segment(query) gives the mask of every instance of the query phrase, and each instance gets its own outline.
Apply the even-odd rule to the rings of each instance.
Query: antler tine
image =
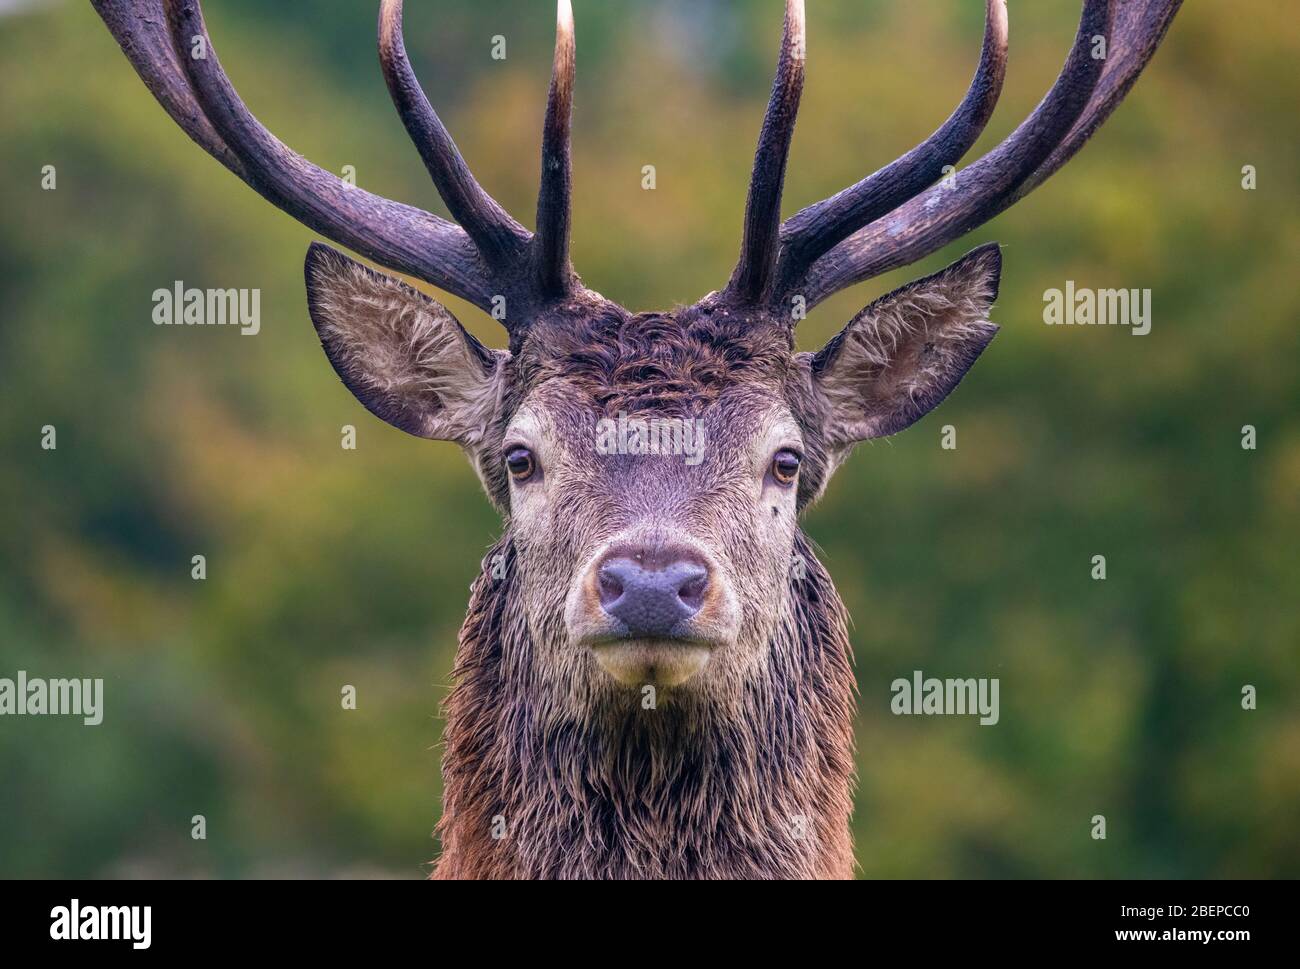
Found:
[[[148,89],[172,119],[197,144],[244,181],[250,180],[244,164],[229,148],[209,122],[195,98],[173,43],[162,9],[162,1],[126,3],[115,0],[92,0],[92,4]]]
[[[540,183],[537,209],[536,254],[536,281],[541,292],[547,296],[562,296],[571,289],[574,277],[569,262],[572,175],[571,170],[571,120],[576,59],[574,24],[571,0],[558,0],[553,69],[543,130]]]
[[[1151,58],[1183,0],[1086,0],[1075,44],[1056,83],[1030,117],[997,147],[957,174],[954,181],[933,187],[834,246],[811,266],[800,289],[810,306],[846,287],[916,261],[996,216],[1036,187],[1072,157],[1117,106]],[[1090,51],[1097,35],[1106,36],[1106,58],[1093,59]]]
[[[775,79],[759,137],[747,200],[741,256],[726,290],[744,301],[758,300],[771,284],[776,261],[779,236],[780,208],[786,166],[804,80],[806,57],[806,26],[803,0],[786,0],[782,45]]]
[[[519,256],[528,242],[529,234],[477,182],[456,145],[422,90],[407,57],[403,33],[403,0],[381,0],[378,25],[380,63],[392,100],[438,191],[454,218],[469,235],[490,265],[503,266]]]
[[[1001,92],[1006,72],[1008,28],[1006,0],[986,0],[985,30],[979,63],[965,97],[950,117],[930,137],[892,163],[832,197],[804,209],[781,224],[781,251],[778,264],[776,294],[782,295],[790,283],[802,277],[814,261],[854,231],[888,213],[938,180],[944,165],[955,165],[980,136],[993,112]]]
[[[1049,157],[1016,192],[1013,201],[1017,201],[1037,187],[1068,161],[1109,117],[1129,92],[1163,40],[1184,0],[1150,0],[1146,2],[1129,0],[1114,7],[1111,44],[1103,72],[1087,108],[1070,132]]]
[[[490,310],[492,291],[470,239],[459,227],[421,210],[392,201],[351,186],[288,149],[253,118],[224,79],[201,21],[187,5],[159,0],[91,0],[145,85],[167,112],[194,141],[273,204],[321,234],[391,268],[415,276]],[[213,112],[210,98],[197,91],[191,71],[213,69],[225,84],[218,86],[222,112]],[[203,39],[202,57],[193,56],[199,36]]]

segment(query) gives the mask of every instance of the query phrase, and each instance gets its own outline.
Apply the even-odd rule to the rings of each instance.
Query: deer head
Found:
[[[311,245],[305,266],[310,314],[332,366],[361,403],[379,418],[416,436],[460,444],[508,525],[498,553],[509,576],[480,579],[477,627],[528,646],[505,658],[519,687],[542,697],[527,715],[551,724],[617,722],[632,690],[652,684],[685,715],[737,721],[783,691],[783,674],[810,661],[791,644],[812,641],[843,656],[842,622],[830,583],[792,576],[792,562],[817,569],[797,521],[857,443],[910,427],[950,393],[998,332],[988,315],[999,290],[1000,252],[993,243],[870,304],[815,354],[794,351],[794,328],[804,312],[840,289],[918,260],[976,228],[1030,192],[1073,156],[1124,97],[1163,37],[1180,0],[1084,0],[1077,35],[1059,78],[1028,119],[995,149],[945,178],[986,127],[1004,82],[1007,48],[1006,0],[987,0],[982,50],[972,84],[953,114],[925,142],[856,184],[781,221],[781,189],[805,72],[804,0],[786,0],[783,41],[749,186],[740,257],[727,285],[692,305],[660,313],[632,313],[584,287],[569,262],[574,30],[569,0],[559,0],[554,65],[543,131],[540,189],[534,233],[510,217],[477,182],[418,84],[403,48],[401,0],[382,0],[378,52],[392,100],[456,224],[350,186],[289,150],[250,115],[221,68],[195,0],[93,0],[153,95],[192,138],[272,203],[321,234],[382,265],[459,296],[503,320],[509,348],[484,348],[439,302],[322,244]],[[836,710],[851,708],[850,685],[839,677],[812,684]],[[502,580],[518,592],[508,605],[492,606],[482,588]],[[459,660],[462,670],[476,666],[473,633]]]

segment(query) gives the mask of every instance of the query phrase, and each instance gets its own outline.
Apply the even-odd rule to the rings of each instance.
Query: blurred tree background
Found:
[[[1297,130],[1300,19],[1276,0],[1188,1],[1146,77],[1091,146],[1029,199],[939,255],[829,300],[799,330],[801,346],[816,348],[868,300],[993,238],[1005,244],[998,338],[968,381],[936,414],[901,436],[861,448],[806,520],[851,611],[861,696],[856,841],[863,876],[1300,876],[1300,301]],[[104,677],[104,724],[48,716],[0,719],[0,876],[424,874],[440,800],[438,704],[446,690],[468,586],[500,525],[457,449],[407,437],[364,413],[327,366],[308,320],[300,272],[310,233],[268,205],[192,144],[153,101],[86,2],[0,3],[1,282],[0,675]],[[745,187],[781,24],[778,0],[579,0],[573,259],[589,285],[636,310],[689,302],[725,282],[737,253]],[[809,77],[786,190],[787,215],[889,161],[928,134],[960,99],[977,57],[983,5],[975,0],[810,0]],[[390,104],[374,57],[375,2],[210,0],[208,23],[227,70],[254,112],[294,149],[380,194],[443,211]],[[416,70],[482,183],[529,223],[554,24],[549,4],[518,0],[411,0],[406,35]],[[1074,32],[1078,0],[1012,0],[1008,89],[976,156],[1009,133],[1050,86]],[[1002,721],[891,716],[889,682],[917,668],[935,676],[1000,676]],[[1151,288],[1152,333],[1043,325],[1043,293],[1074,279],[1080,286]],[[178,280],[190,286],[261,288],[262,332],[153,325],[151,293]],[[485,342],[503,343],[493,321],[453,300],[454,311]],[[359,709],[340,710],[341,685],[357,686]],[[941,425],[958,428],[958,450],[939,448]],[[358,450],[340,449],[343,424],[358,426]],[[1258,687],[1259,710],[1242,710],[1242,685]],[[1090,838],[1092,815],[1107,816],[1108,840]],[[207,556],[208,579],[190,579],[192,555]],[[190,839],[194,814],[207,816],[207,840]],[[1107,556],[1108,579],[1089,578],[1095,554]],[[1258,190],[1242,190],[1242,166],[1257,167]],[[57,427],[57,451],[39,447],[45,424]],[[1241,448],[1244,424],[1258,428],[1258,450]],[[657,190],[640,189],[645,164],[657,167]],[[44,165],[56,166],[57,190],[41,190]],[[506,60],[490,57],[493,35],[507,38]]]

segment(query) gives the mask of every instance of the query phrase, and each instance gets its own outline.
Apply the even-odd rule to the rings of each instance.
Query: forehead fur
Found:
[[[670,414],[697,414],[718,402],[725,392],[743,389],[782,395],[791,359],[792,340],[790,331],[724,308],[697,305],[666,313],[631,314],[611,304],[597,313],[552,319],[534,329],[516,360],[522,385],[530,390],[558,377],[594,404],[600,413],[652,411]]]

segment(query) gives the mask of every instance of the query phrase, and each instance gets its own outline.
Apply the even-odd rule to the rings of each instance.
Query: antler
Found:
[[[541,176],[537,209],[537,231],[535,265],[535,280],[543,293],[562,295],[570,290],[574,282],[569,262],[571,175],[570,129],[575,68],[575,40],[571,0],[558,0],[555,52],[543,132]]]
[[[355,188],[289,149],[256,120],[241,101],[217,60],[197,0],[91,0],[151,93],[191,138],[272,203],[316,231],[390,268],[413,275],[489,310],[497,294],[509,292],[512,333],[535,307],[566,298],[581,288],[568,259],[571,185],[570,134],[574,65],[574,34],[570,0],[558,0],[555,57],[544,128],[536,236],[524,229],[480,186],[423,93],[406,57],[401,27],[402,0],[380,0],[380,61],[394,103],[440,194],[460,227],[427,212]],[[838,194],[779,222],[782,187],[804,76],[804,0],[788,0],[777,74],[759,140],[748,197],[741,257],[725,292],[731,298],[774,305],[797,291],[811,306],[840,289],[922,258],[991,218],[1030,192],[1070,159],[1120,103],[1155,52],[1183,0],[1085,0],[1075,44],[1056,83],[1030,117],[996,148],[953,177],[933,186],[943,166],[955,164],[980,135],[994,108],[1005,76],[1007,26],[1005,0],[987,0],[983,48],[974,80],[956,111],[931,137],[886,167]],[[1108,49],[1094,54],[1096,42],[1104,38]]]
[[[403,0],[381,0],[379,16],[379,56],[384,77],[394,104],[438,191],[452,215],[468,234],[490,265],[498,266],[518,258],[528,241],[528,233],[477,182],[456,145],[429,102],[412,69],[406,54],[403,32]]]
[[[761,130],[752,173],[746,208],[741,256],[726,291],[746,300],[757,300],[769,286],[776,258],[781,199],[786,166],[804,80],[806,57],[806,34],[804,0],[786,0],[783,36],[776,76]]]
[[[740,268],[727,291],[736,296],[775,305],[793,294],[803,295],[809,307],[845,287],[918,260],[984,223],[1033,190],[1073,156],[1123,99],[1157,48],[1183,0],[1085,0],[1075,43],[1056,83],[1028,119],[997,147],[952,177],[935,184],[944,165],[954,165],[979,137],[997,101],[1005,74],[1007,31],[1005,0],[986,0],[986,27],[979,66],[967,94],[953,115],[929,138],[890,165],[834,196],[801,211],[780,225],[779,239],[758,255],[750,255],[751,221],[747,214],[744,266],[775,261],[775,269],[761,288],[736,286]],[[769,174],[774,163],[782,168],[795,117],[778,109],[775,89],[758,150],[749,211],[779,209],[781,173]],[[773,117],[784,127],[781,137],[768,134]],[[787,60],[783,44],[777,87]],[[756,191],[765,197],[760,206],[753,201]]]
[[[569,203],[569,128],[574,58],[571,0],[559,0],[555,68],[547,110],[537,237],[521,227],[477,182],[423,93],[406,58],[401,26],[402,0],[381,0],[379,23],[380,61],[393,101],[439,192],[459,226],[425,211],[378,196],[348,184],[289,149],[254,117],[237,94],[216,56],[197,0],[91,0],[95,8],[154,97],[192,139],[273,204],[313,230],[389,268],[412,275],[490,311],[496,294],[512,293],[508,309],[512,333],[536,306],[573,294],[579,283],[568,265]]]
[[[892,163],[832,197],[800,211],[782,226],[780,281],[784,286],[801,277],[811,263],[860,227],[889,212],[935,182],[946,165],[955,164],[976,142],[992,115],[1002,89],[1006,71],[1008,28],[1006,0],[986,0],[985,34],[977,70],[964,98],[952,115],[930,137]]]

